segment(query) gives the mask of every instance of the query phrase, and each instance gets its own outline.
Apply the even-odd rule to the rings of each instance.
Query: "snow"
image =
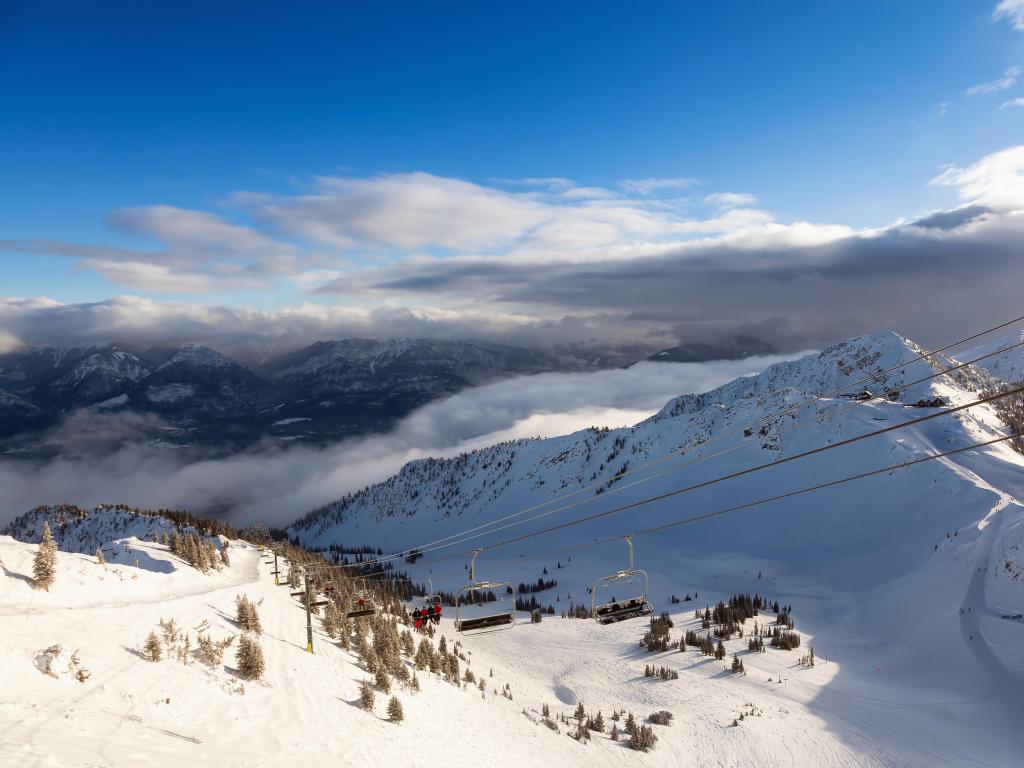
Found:
[[[977,363],[977,367],[981,368],[994,377],[1003,381],[1013,383],[1024,381],[1024,347],[1017,347]],[[991,340],[964,351],[956,353],[957,358],[963,360],[969,360],[989,354],[1024,341],[1024,331],[1017,332]]]
[[[273,423],[271,426],[283,426],[291,424],[309,421],[312,420],[308,417],[293,417],[279,420]]]
[[[473,687],[463,690],[420,672],[421,693],[396,688],[407,718],[400,726],[384,721],[385,698],[379,692],[373,716],[354,706],[364,671],[316,626],[314,655],[306,653],[304,615],[286,587],[274,587],[270,566],[245,542],[232,542],[232,567],[206,576],[176,561],[161,544],[139,542],[150,557],[174,565],[166,574],[122,565],[101,565],[89,556],[59,552],[56,582],[49,592],[36,592],[27,584],[35,546],[0,537],[5,576],[0,582],[0,612],[5,624],[0,670],[7,694],[0,697],[0,752],[11,765],[276,766],[310,764],[329,758],[340,765],[450,766],[470,763],[505,768],[528,766],[710,765],[753,766],[1010,765],[1020,742],[987,701],[926,686],[892,686],[884,669],[885,661],[851,649],[829,656],[820,636],[804,635],[818,650],[818,665],[807,670],[796,663],[803,650],[747,654],[744,639],[725,643],[744,658],[747,674],[739,677],[693,650],[648,654],[636,642],[645,625],[643,619],[602,627],[591,621],[556,618],[461,640],[472,671],[486,680],[486,698]],[[216,639],[239,632],[231,618],[237,593],[259,604],[267,671],[260,683],[242,682],[232,674],[233,652],[217,670],[168,658],[153,664],[135,652],[161,619],[173,619],[194,636],[200,626]],[[548,703],[554,717],[571,714],[578,700],[593,714],[600,708],[610,729],[612,709],[624,707],[640,719],[663,708],[675,714],[671,726],[653,726],[659,740],[654,750],[641,756],[595,732],[591,744],[580,744],[539,724],[541,706]],[[694,626],[693,609],[726,594],[702,592],[698,601],[673,605],[674,637]],[[642,677],[646,663],[677,669],[681,678],[667,681]],[[60,645],[56,678],[39,671],[39,656]],[[69,670],[72,653],[90,676],[81,684]],[[447,616],[439,628],[451,644],[456,635]],[[509,683],[513,701],[494,693]]]
[[[1024,561],[1024,458],[1003,443],[636,540],[639,566],[647,570],[656,596],[693,589],[721,595],[762,590],[794,605],[799,628],[812,634],[817,650],[841,662],[836,678],[802,702],[842,733],[861,732],[854,750],[881,764],[1002,764],[1023,739],[1007,722],[1013,700],[1024,692],[1019,648],[1024,646],[1024,623],[1000,618],[1024,610],[1024,578],[1011,578]],[[989,380],[969,369],[919,382],[954,362],[937,355],[884,375],[883,371],[921,355],[921,348],[893,332],[851,340],[706,393],[675,398],[653,417],[629,429],[589,430],[560,438],[515,441],[445,460],[414,461],[389,480],[316,511],[289,529],[306,547],[341,542],[394,550],[439,541],[439,546],[408,569],[415,579],[432,578],[435,588],[456,589],[466,580],[463,552],[577,517],[686,487],[920,417],[929,411],[903,405],[939,396],[952,405],[972,402]],[[625,549],[610,545],[574,551],[571,566],[554,571],[556,560],[565,564],[569,550],[602,538],[720,509],[989,439],[1007,432],[994,410],[986,405],[729,481],[482,554],[476,565],[483,578],[535,582],[544,566],[560,582],[553,595],[537,595],[543,605],[585,601],[593,579],[624,566]],[[867,375],[876,394],[901,389],[898,402],[881,397],[854,405],[837,394],[779,419],[770,415],[842,386],[859,392]],[[869,747],[879,730],[908,744]],[[479,525],[485,527],[454,545],[445,538]],[[640,469],[617,480],[621,467]],[[914,714],[895,715],[913,703]]]

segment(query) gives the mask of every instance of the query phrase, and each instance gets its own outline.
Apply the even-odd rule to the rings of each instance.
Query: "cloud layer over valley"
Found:
[[[322,449],[267,443],[255,450],[225,458],[209,459],[197,458],[184,449],[141,442],[138,436],[155,425],[128,414],[75,414],[52,435],[64,448],[63,456],[43,464],[14,459],[0,460],[0,485],[4,490],[0,511],[0,525],[37,504],[69,502],[83,506],[106,502],[121,502],[143,507],[185,508],[198,513],[222,515],[239,524],[257,520],[284,525],[315,507],[394,473],[407,461],[426,456],[447,456],[502,440],[563,434],[589,426],[621,426],[645,419],[675,395],[711,389],[738,376],[756,373],[780,357],[694,364],[641,363],[630,368],[586,373],[549,373],[519,377],[471,389],[415,411],[388,434],[350,440]]]

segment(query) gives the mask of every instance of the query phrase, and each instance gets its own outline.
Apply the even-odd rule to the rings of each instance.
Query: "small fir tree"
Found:
[[[397,697],[392,696],[389,702],[387,711],[390,722],[399,723],[404,719],[404,714],[402,705],[400,701]]]
[[[248,634],[243,634],[240,640],[236,654],[236,661],[239,672],[244,679],[258,680],[264,674],[265,664],[261,648],[257,639]]]
[[[38,588],[48,590],[54,582],[56,574],[56,559],[57,545],[53,538],[48,522],[44,520],[44,526],[41,536],[41,540],[36,553],[33,565],[34,585]]]
[[[161,660],[162,656],[162,651],[160,642],[155,633],[151,631],[148,636],[143,649],[143,657],[147,660],[153,662],[157,662]]]
[[[106,561],[101,547],[97,547],[95,554],[96,560],[99,565],[104,565]]]
[[[375,699],[375,695],[370,686],[368,681],[364,679],[361,684],[359,698],[360,706],[367,711],[372,711]]]

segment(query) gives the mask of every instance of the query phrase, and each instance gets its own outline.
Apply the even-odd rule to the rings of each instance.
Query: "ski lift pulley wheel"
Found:
[[[511,611],[501,611],[476,617],[466,617],[463,609],[467,605],[479,605],[480,603],[471,599],[475,593],[483,593],[498,590],[502,593],[514,593],[511,582],[478,581],[475,577],[475,562],[477,555],[484,549],[478,548],[474,550],[470,565],[470,583],[459,591],[456,597],[456,607],[455,630],[462,634],[478,634],[490,631],[498,631],[511,628],[515,625],[516,613],[514,606]]]
[[[631,536],[622,537],[627,542],[629,553],[629,561],[628,568],[618,571],[613,575],[600,578],[592,586],[592,615],[598,623],[604,625],[633,618],[651,615],[655,611],[648,599],[648,576],[646,572],[634,567],[634,550]],[[639,594],[630,596],[622,600],[614,599],[598,604],[598,589],[609,590],[613,585],[620,582],[626,584],[638,582],[643,586]]]

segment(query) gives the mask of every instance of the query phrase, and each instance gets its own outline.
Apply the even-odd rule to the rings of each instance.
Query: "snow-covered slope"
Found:
[[[846,398],[827,399],[789,415],[757,424],[747,436],[738,430],[819,393],[844,386],[920,355],[919,348],[894,333],[850,340],[815,355],[772,366],[758,376],[742,378],[707,393],[681,396],[669,402],[658,414],[633,427],[614,431],[592,430],[548,440],[522,440],[479,450],[448,460],[429,459],[410,463],[397,476],[310,514],[291,529],[305,546],[366,539],[366,543],[412,546],[574,493],[573,502],[588,501],[584,511],[594,511],[708,480],[724,474],[924,415],[925,411],[903,404],[940,397],[952,403],[969,402],[983,379],[968,371],[911,384],[952,364],[945,358],[914,362],[869,385],[879,394],[893,392],[895,400],[879,397],[852,409]],[[755,546],[761,557],[786,557],[790,567],[823,567],[823,576],[839,577],[834,558],[852,555],[863,566],[852,542],[872,543],[870,555],[881,562],[887,560],[877,545],[899,550],[907,546],[902,529],[941,538],[949,528],[965,524],[972,513],[953,514],[959,519],[920,519],[923,513],[910,503],[923,478],[936,479],[942,494],[963,484],[942,465],[925,466],[888,478],[877,478],[855,488],[795,501],[767,514],[747,514],[735,522],[696,527],[679,534],[688,549]],[[994,435],[1002,428],[991,409],[979,409],[776,469],[602,520],[581,533],[570,530],[562,536],[590,538],[633,530],[688,510],[707,510],[844,474],[843,469],[871,469],[918,455],[922,450],[972,442],[977,435]],[[555,513],[515,530],[518,534],[572,517],[572,511]],[[875,541],[884,529],[888,543]],[[666,468],[680,465],[679,472],[665,473]],[[677,451],[685,456],[662,460]],[[736,431],[724,441],[716,437]]]
[[[882,669],[889,692],[871,694],[894,708],[909,695],[950,702],[951,709],[931,721],[957,730],[957,713],[971,701],[983,700],[996,728],[1003,729],[1009,701],[1022,693],[1024,625],[1009,618],[1024,611],[1020,548],[1024,535],[1024,457],[1001,444],[636,539],[639,566],[647,569],[659,608],[671,591],[752,592],[765,585],[794,604],[820,650],[847,662],[833,684],[812,701],[822,712],[835,705],[832,696],[851,696]],[[294,525],[290,533],[307,546],[370,545],[392,550],[436,542],[473,527],[486,526],[458,544],[431,551],[411,569],[449,590],[465,582],[467,550],[702,482],[936,412],[906,404],[938,398],[955,405],[974,401],[988,380],[970,369],[913,384],[953,363],[940,356],[915,362],[866,385],[877,397],[855,405],[841,396],[824,400],[781,418],[762,420],[786,407],[917,357],[921,348],[892,332],[848,340],[813,356],[781,364],[708,393],[678,397],[645,422],[623,430],[589,430],[560,438],[511,442],[450,459],[415,461],[389,480],[316,511]],[[532,584],[547,567],[559,586],[537,598],[558,608],[586,600],[591,581],[624,565],[625,549],[621,542],[568,552],[601,538],[698,515],[971,444],[1007,433],[995,410],[986,405],[598,519],[586,524],[482,553],[477,562],[478,575]],[[543,517],[503,530],[485,527],[510,515],[506,525],[539,515]]]
[[[1024,330],[992,340],[957,354],[958,358],[964,360],[974,359],[1004,349],[1008,350],[980,362],[976,365],[1003,382],[1018,383],[1024,380],[1024,347],[1007,348],[1024,341]]]
[[[547,618],[540,624],[522,623],[509,631],[461,639],[462,666],[484,682],[483,694],[473,684],[456,687],[427,672],[419,672],[420,693],[393,683],[406,715],[401,725],[385,721],[386,697],[378,690],[372,714],[357,707],[360,682],[370,676],[354,655],[326,637],[320,619],[314,619],[314,654],[307,653],[304,614],[287,587],[275,587],[269,565],[245,542],[233,542],[231,567],[205,575],[183,565],[158,543],[134,542],[156,568],[102,565],[86,555],[58,552],[56,582],[49,591],[32,590],[29,577],[36,547],[0,535],[0,619],[5,625],[0,647],[0,764],[22,765],[272,766],[317,764],[440,767],[467,764],[507,768],[644,765],[799,766],[1012,765],[1019,742],[987,701],[939,693],[929,686],[892,686],[875,655],[832,654],[804,630],[803,641],[817,648],[817,665],[808,669],[797,663],[803,651],[747,652],[745,638],[726,640],[727,660],[719,663],[693,650],[648,653],[637,647],[643,619],[602,628],[590,620]],[[231,648],[222,663],[207,667],[193,654],[149,662],[138,651],[161,620],[173,620],[194,642],[201,631],[218,640],[240,632],[233,618],[237,594],[258,604],[266,669],[261,682],[239,680]],[[662,709],[674,715],[671,726],[651,726],[658,739],[653,751],[640,755],[608,737],[613,709],[634,714],[639,721]],[[545,705],[554,720],[571,715],[580,702],[592,717],[601,711],[606,729],[583,745],[567,737],[575,728],[562,722],[557,733],[540,723]],[[664,606],[674,619],[673,637],[701,626],[692,609],[728,596],[722,583],[693,601]],[[669,681],[643,676],[646,665],[664,666],[680,676]],[[437,627],[451,648],[457,636],[448,616]],[[746,675],[726,672],[734,653],[745,661]],[[45,653],[60,646],[51,676],[43,672]],[[77,669],[87,670],[85,682],[75,679]]]

